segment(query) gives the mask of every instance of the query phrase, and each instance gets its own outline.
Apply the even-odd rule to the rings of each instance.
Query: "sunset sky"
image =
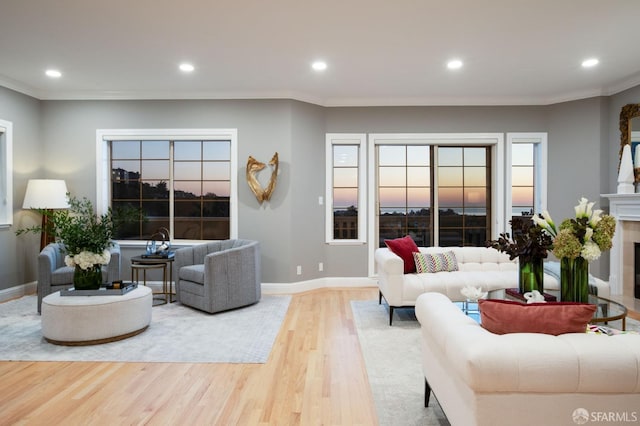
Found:
[[[378,168],[379,200],[380,208],[388,211],[393,207],[425,208],[430,206],[431,191],[429,146],[379,145],[378,150],[379,163]],[[439,183],[438,201],[441,208],[457,207],[478,208],[485,207],[486,195],[486,149],[482,147],[439,147],[437,152],[439,165],[437,178]],[[349,145],[343,146],[336,145],[334,149],[334,206],[339,209],[357,205],[358,165],[358,147]],[[512,150],[512,206],[533,206],[533,144],[514,144]]]

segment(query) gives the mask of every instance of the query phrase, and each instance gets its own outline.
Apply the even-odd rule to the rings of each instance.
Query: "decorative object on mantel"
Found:
[[[28,232],[46,232],[62,243],[66,254],[65,259],[65,264],[70,267],[74,267],[74,274],[73,281],[75,289],[80,290],[99,289],[102,283],[102,266],[109,263],[111,256],[109,249],[113,244],[113,235],[118,225],[133,219],[132,212],[118,211],[115,215],[110,207],[106,214],[99,215],[95,213],[91,201],[86,198],[80,200],[67,194],[69,210],[39,210],[42,214],[47,216],[47,226],[44,230],[41,226],[27,228],[16,231],[17,235]],[[135,213],[137,219],[139,219],[139,213]]]
[[[584,196],[575,208],[576,218],[563,220],[558,231],[547,211],[542,218],[534,216],[534,221],[553,237],[553,253],[560,261],[561,301],[588,303],[589,274],[589,262],[598,259],[602,252],[611,248],[616,224],[615,220],[612,216],[604,214],[602,210],[593,210],[594,202],[589,202]]]
[[[543,228],[535,223],[527,217],[514,217],[510,222],[513,234],[512,240],[509,233],[504,233],[500,234],[499,239],[487,242],[487,246],[508,254],[511,260],[518,258],[519,264],[519,292],[522,294],[533,291],[544,292],[544,278],[543,261],[547,257],[547,253],[552,247],[552,238],[548,233],[544,232]]]
[[[619,120],[619,127],[621,134],[621,143],[619,152],[620,160],[622,158],[624,147],[631,144],[632,130],[632,122],[634,118],[640,117],[640,104],[628,104],[622,107]],[[640,169],[636,170],[634,182],[640,183]]]
[[[250,155],[248,159],[246,169],[246,175],[247,183],[261,205],[263,201],[269,201],[277,183],[277,177],[279,165],[279,159],[277,151],[273,156],[269,163],[268,163],[272,170],[270,180],[265,190],[257,179],[257,173],[264,169],[267,166],[263,163],[258,161]]]
[[[617,182],[618,182],[617,193],[624,194],[634,193],[634,167],[631,154],[631,145],[625,145],[623,149],[622,154]]]

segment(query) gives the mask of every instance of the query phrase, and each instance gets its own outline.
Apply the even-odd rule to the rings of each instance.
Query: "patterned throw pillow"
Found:
[[[458,264],[454,252],[448,250],[448,252],[428,254],[419,252],[413,254],[416,266],[417,273],[426,273],[443,272],[458,271]]]

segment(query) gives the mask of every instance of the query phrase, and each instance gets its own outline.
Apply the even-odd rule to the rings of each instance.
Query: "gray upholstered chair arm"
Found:
[[[37,287],[38,304],[37,307],[39,313],[41,310],[41,300],[51,292],[51,287],[52,275],[57,267],[57,261],[58,253],[57,255],[58,245],[56,244],[50,244],[43,249],[38,256],[37,261],[38,266]]]
[[[38,282],[50,283],[51,279],[51,275],[56,268],[56,259],[55,246],[47,245],[41,252],[38,256]]]
[[[118,243],[114,242],[112,246],[109,249],[111,255],[111,259],[107,267],[107,282],[111,283],[112,281],[120,280],[121,262],[121,249]]]
[[[175,251],[174,264],[176,270],[180,269],[181,267],[193,265],[194,263],[194,251],[193,247],[185,247],[179,249]]]
[[[222,309],[231,300],[246,297],[247,291],[257,293],[255,297],[260,298],[260,285],[255,282],[260,279],[255,275],[260,271],[259,258],[259,242],[253,242],[249,244],[218,252],[209,253],[205,258],[205,282],[219,283],[214,286],[205,286],[205,296],[213,305],[214,309]]]

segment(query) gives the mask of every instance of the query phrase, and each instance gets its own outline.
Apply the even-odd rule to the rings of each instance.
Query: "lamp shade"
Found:
[[[64,209],[69,208],[67,196],[67,188],[64,180],[44,179],[30,179],[28,183],[23,204],[23,209]]]

